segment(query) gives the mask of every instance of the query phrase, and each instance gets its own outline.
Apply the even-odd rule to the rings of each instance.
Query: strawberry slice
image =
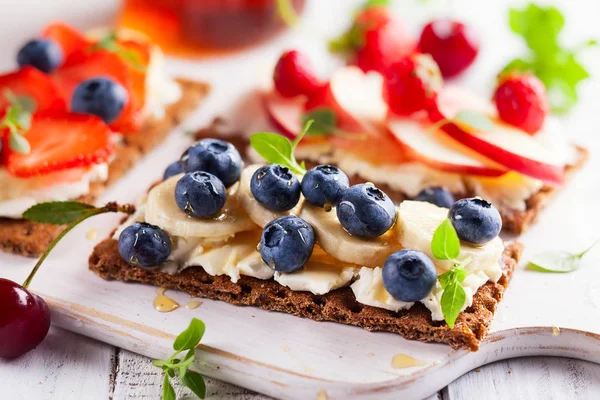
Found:
[[[95,116],[62,112],[46,112],[35,114],[31,122],[31,126],[24,134],[25,139],[30,143],[31,151],[27,154],[16,153],[9,150],[5,156],[5,162],[9,173],[22,178],[46,174],[71,168],[85,167],[94,164],[107,162],[114,151],[114,144],[111,139],[111,131],[105,123]]]
[[[103,50],[99,50],[91,52],[84,50],[72,54],[62,67],[53,73],[53,78],[58,84],[69,103],[76,88],[80,83],[88,79],[102,76],[110,78],[121,84],[129,93],[129,99],[121,114],[110,126],[110,128],[123,134],[134,133],[140,129],[141,125],[141,116],[140,112],[142,105],[137,104],[138,98],[132,94],[134,85],[130,69],[126,63],[117,55],[111,52]]]
[[[3,93],[7,90],[18,96],[30,96],[36,103],[36,111],[55,110],[55,111],[66,110],[66,105],[58,86],[49,76],[38,70],[32,67],[26,67],[16,72],[0,76],[0,114],[3,114],[5,109],[10,105],[9,99]]]
[[[124,59],[124,55],[120,55],[123,60],[127,63],[132,80],[132,92],[135,99],[135,103],[140,110],[145,103],[146,89],[146,79],[147,69],[149,65],[151,56],[151,44],[130,40],[118,40],[118,43],[127,55],[128,59]]]
[[[48,25],[42,34],[42,37],[56,41],[63,50],[64,60],[67,60],[68,57],[77,52],[85,49],[90,46],[91,43],[77,30],[73,27],[63,22],[55,22]]]

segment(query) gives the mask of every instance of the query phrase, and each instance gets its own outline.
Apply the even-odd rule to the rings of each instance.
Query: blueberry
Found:
[[[384,192],[374,186],[367,184],[359,184],[351,187],[345,191],[337,206],[337,217],[344,228],[352,235],[360,237],[369,238],[380,236],[392,227],[396,219],[396,210],[394,204]]]
[[[450,208],[454,204],[455,200],[454,195],[444,187],[430,187],[422,190],[414,199],[416,201],[421,201],[430,203],[435,205],[439,207]]]
[[[343,192],[349,187],[349,180],[346,174],[336,167],[331,165],[320,165],[309,170],[304,176],[301,183],[302,193],[308,202],[316,206],[322,207],[326,204],[332,205],[336,205],[342,196]]]
[[[125,88],[120,84],[111,79],[102,77],[98,77],[82,81],[76,88],[73,94],[71,102],[71,108],[73,112],[96,115],[108,124],[114,121],[119,116],[128,100],[129,95]]]
[[[299,201],[301,190],[300,184],[296,176],[287,168],[277,164],[269,164],[256,170],[251,179],[250,185],[251,191],[254,196],[259,203],[270,210],[280,212],[292,209]]]
[[[239,180],[242,168],[242,160],[240,154],[232,144],[222,140],[207,138],[199,141],[186,150],[181,157],[181,162],[183,167],[186,172],[201,171],[209,172],[221,180],[226,187],[229,187]]]
[[[195,171],[186,174],[177,182],[175,190],[175,199],[179,208],[186,213],[191,216],[199,218],[207,218],[214,217],[224,206],[226,199],[226,189],[222,182],[215,176],[207,172],[201,171]]]
[[[165,170],[163,176],[163,180],[165,180],[173,176],[183,173],[184,171],[180,161],[178,160],[169,165]]]
[[[123,259],[129,264],[133,266],[149,267],[160,265],[166,261],[171,252],[171,242],[167,233],[158,227],[144,222],[137,222],[123,230],[119,237],[118,246],[119,253]]]
[[[276,271],[286,273],[293,272],[303,267],[312,255],[315,242],[315,236],[312,226],[302,219],[293,215],[286,215],[278,218],[272,221],[264,227],[261,235],[260,248],[260,253],[263,260],[269,267]]]
[[[437,271],[431,259],[425,254],[419,251],[405,249],[396,252],[389,256],[382,269],[382,275],[383,283],[386,289],[395,299],[406,302],[416,302],[426,297],[430,292],[435,284],[437,277]]]
[[[490,203],[485,200],[478,198],[468,198],[459,200],[450,208],[448,215],[460,239],[466,242],[474,244],[484,244],[492,240],[500,233],[502,226],[502,219],[497,209]]]
[[[20,49],[17,55],[17,61],[20,67],[28,66],[32,66],[45,73],[50,73],[60,66],[62,63],[64,58],[62,49],[55,41],[46,39],[36,39],[28,42]]]

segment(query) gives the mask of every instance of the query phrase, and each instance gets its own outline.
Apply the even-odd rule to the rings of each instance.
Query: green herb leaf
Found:
[[[525,9],[511,9],[509,13],[509,23],[512,31],[521,36],[529,48],[529,53],[523,57],[516,58],[508,63],[499,75],[500,80],[506,73],[516,71],[533,73],[544,83],[548,91],[549,98],[554,113],[563,113],[568,111],[578,102],[577,85],[589,76],[588,72],[579,62],[576,57],[578,52],[590,44],[594,45],[595,40],[588,40],[583,46],[567,49],[560,44],[559,36],[565,24],[564,17],[558,9],[552,6],[544,8],[531,3]]]
[[[483,112],[471,110],[461,110],[452,120],[452,121],[464,127],[471,128],[471,130],[478,132],[488,132],[493,130],[493,123],[491,119],[486,115]]]
[[[297,27],[299,23],[299,17],[296,11],[293,6],[292,0],[276,0],[277,10],[279,15],[288,26],[293,27]]]
[[[301,166],[296,161],[293,153],[296,146],[305,134],[306,130],[310,129],[312,121],[307,121],[301,134],[297,136],[293,143],[283,136],[275,133],[261,132],[253,134],[250,138],[251,145],[267,162],[284,166],[288,168],[293,172],[299,174],[303,174],[307,171]]]
[[[39,203],[26,210],[23,216],[26,219],[35,222],[58,225],[62,225],[70,223],[90,213],[90,211],[96,209],[93,206],[83,203],[75,201],[67,201],[63,202],[51,202]]]
[[[164,377],[163,384],[163,400],[176,400],[176,395],[174,390],[170,383],[169,378],[169,376],[166,372]]]
[[[90,51],[105,50],[116,54],[124,61],[132,67],[145,72],[146,68],[141,62],[139,56],[136,52],[126,48],[119,43],[117,34],[115,32],[111,32],[98,42],[90,47]]]
[[[578,269],[581,263],[581,259],[598,244],[600,240],[598,240],[585,250],[579,253],[573,253],[562,251],[550,251],[535,255],[529,262],[528,268],[539,272],[562,273],[571,272]]]
[[[367,0],[363,6],[361,8],[365,9],[373,7],[387,7],[391,4],[391,0]]]
[[[177,367],[179,374],[180,379],[184,379],[183,378],[187,372],[188,369],[192,362],[194,361],[195,357],[194,349],[190,349],[182,361],[177,362]]]
[[[204,399],[206,395],[206,385],[204,379],[201,375],[197,373],[189,370],[182,380],[183,385],[191,389],[193,393],[201,399]]]
[[[445,320],[449,327],[453,329],[455,321],[464,305],[466,300],[466,293],[458,281],[455,279],[449,282],[448,281],[440,300],[442,312]]]
[[[333,133],[336,129],[336,117],[335,113],[331,110],[327,108],[319,108],[315,110],[305,114],[302,117],[302,121],[305,126],[309,121],[313,121],[306,130],[307,135],[325,135]]]
[[[435,231],[433,237],[431,244],[431,249],[434,256],[440,260],[452,260],[459,256],[460,250],[460,241],[454,228],[450,220],[446,218],[438,227]]]
[[[29,142],[21,135],[15,132],[10,132],[9,137],[9,145],[12,150],[18,153],[24,154],[28,154],[31,150]]]
[[[194,317],[187,329],[182,332],[176,339],[173,345],[174,350],[180,352],[186,350],[190,350],[194,349],[201,340],[205,331],[205,327],[204,322]]]
[[[22,136],[31,126],[32,113],[35,108],[35,101],[31,98],[27,96],[17,96],[9,90],[4,90],[4,97],[10,102],[10,106],[6,108],[4,117],[0,122],[0,129],[8,129],[9,133],[9,146],[13,151],[24,154],[30,153],[30,143]]]

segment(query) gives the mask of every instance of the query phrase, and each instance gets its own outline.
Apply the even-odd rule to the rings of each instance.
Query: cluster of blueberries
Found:
[[[107,124],[113,123],[121,113],[129,98],[128,92],[120,83],[105,77],[95,77],[82,82],[76,87],[71,100],[71,111],[78,113],[97,115]],[[31,66],[45,73],[50,73],[55,70],[63,63],[64,59],[62,48],[54,41],[50,39],[34,39],[25,44],[19,51],[17,55],[17,61],[20,67]]]
[[[286,166],[270,164],[256,170],[251,179],[250,188],[255,199],[265,208],[278,212],[289,211],[297,205],[302,194],[308,203],[320,207],[335,207],[339,221],[349,234],[366,239],[377,237],[388,231],[396,221],[396,209],[392,201],[384,192],[370,184],[350,185],[347,175],[333,165],[320,165],[307,171],[301,182]],[[186,173],[175,185],[175,202],[182,211],[194,218],[212,218],[219,214],[226,201],[226,189],[239,180],[242,168],[242,158],[231,143],[216,139],[203,139],[186,150],[180,159],[167,167],[163,179],[182,173]],[[263,228],[259,247],[261,256],[265,263],[277,272],[288,273],[301,269],[311,257],[315,243],[315,235],[312,225],[296,215],[287,215],[274,219]],[[423,190],[416,199],[450,208],[449,217],[461,239],[472,244],[484,244],[497,236],[502,227],[499,212],[489,203],[478,198],[464,199],[455,202],[451,193],[441,187]],[[430,292],[437,278],[437,271],[431,259],[423,253],[415,250],[400,250],[389,257],[383,267],[383,281],[388,292],[398,300],[410,302],[422,299]],[[147,267],[163,264],[171,253],[171,243],[167,234],[156,226],[138,222],[125,229],[119,239],[119,253],[129,264]]]

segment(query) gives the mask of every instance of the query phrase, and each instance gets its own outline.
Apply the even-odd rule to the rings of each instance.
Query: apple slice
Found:
[[[548,150],[530,135],[516,128],[503,123],[492,115],[490,119],[493,121],[494,129],[489,132],[470,131],[453,123],[444,125],[441,130],[454,140],[505,167],[530,177],[538,179],[551,184],[562,184],[564,180],[564,164],[561,159]],[[444,119],[451,119],[455,117],[457,112],[461,110],[478,110],[485,112],[485,104],[489,104],[486,100],[480,99],[478,107],[473,95],[459,90],[454,89],[450,91],[441,91],[438,100],[438,106],[430,111],[430,120],[435,123]]]
[[[505,174],[506,170],[493,164],[471,150],[456,143],[446,135],[437,131],[432,131],[425,122],[407,118],[394,117],[388,121],[387,128],[408,155],[428,166],[443,171],[471,175],[495,177]]]
[[[300,97],[296,98],[285,98],[274,92],[270,92],[263,95],[263,104],[270,121],[285,136],[292,140],[301,132],[302,126],[302,116],[304,112],[304,106],[305,100]]]

